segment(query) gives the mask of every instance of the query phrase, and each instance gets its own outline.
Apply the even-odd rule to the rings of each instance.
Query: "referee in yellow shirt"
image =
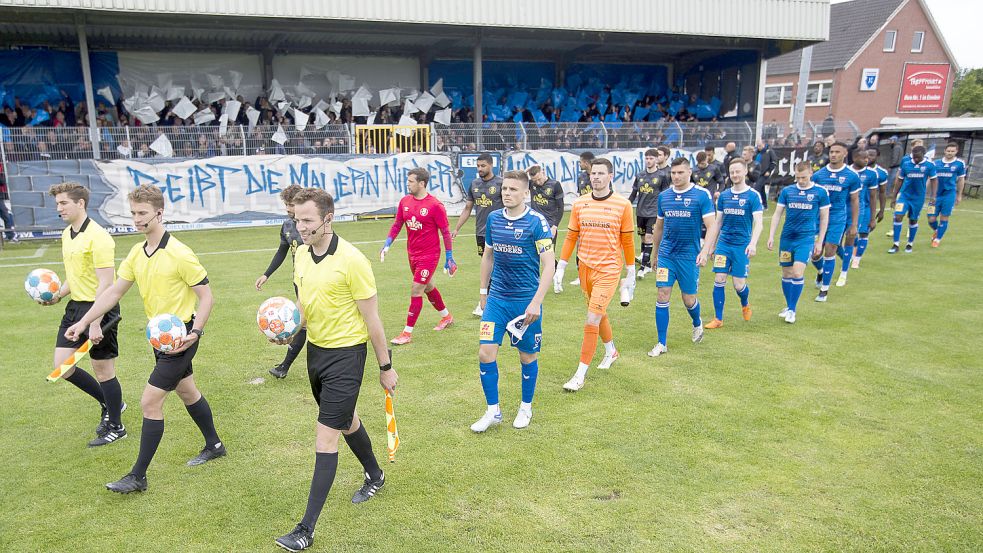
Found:
[[[96,399],[102,408],[102,414],[94,439],[87,445],[94,447],[105,445],[125,437],[127,433],[121,421],[122,391],[115,373],[115,359],[118,355],[117,322],[107,327],[104,333],[101,327],[102,317],[97,319],[75,340],[68,340],[64,335],[66,330],[81,319],[100,293],[112,286],[115,274],[115,242],[108,232],[88,217],[89,190],[77,182],[67,182],[50,187],[49,193],[55,200],[59,216],[69,224],[62,234],[62,249],[66,278],[60,290],[47,305],[52,305],[71,295],[59,328],[54,356],[54,366],[57,367],[88,339],[94,344],[89,353],[96,378],[77,366],[72,367],[63,378]],[[119,316],[119,304],[110,309],[108,317]]]
[[[367,342],[371,341],[380,369],[380,383],[389,392],[395,388],[398,376],[392,366],[382,323],[378,313],[376,284],[369,261],[357,248],[334,233],[331,226],[334,215],[333,197],[321,189],[307,188],[297,193],[293,200],[296,224],[304,243],[296,252],[294,280],[299,292],[299,304],[306,322],[308,346],[308,372],[314,397],[320,406],[316,428],[316,458],[306,511],[302,519],[291,532],[276,539],[276,544],[290,551],[299,551],[312,546],[315,526],[335,476],[338,463],[338,442],[341,435],[364,468],[365,481],[352,498],[353,504],[368,501],[384,485],[385,478],[373,452],[370,439],[355,410],[367,356]]]
[[[147,490],[146,472],[160,442],[164,431],[163,404],[168,392],[175,391],[204,436],[205,446],[199,454],[187,463],[193,467],[227,454],[216,432],[210,407],[196,386],[193,376],[192,363],[213,305],[213,299],[206,272],[191,249],[165,231],[163,224],[164,197],[156,186],[143,185],[128,195],[134,226],[146,236],[146,241],[135,245],[120,266],[117,282],[97,297],[93,305],[81,320],[66,331],[65,337],[75,341],[94,320],[110,310],[136,282],[143,300],[145,312],[148,318],[167,313],[175,315],[185,322],[188,334],[170,353],[153,352],[157,361],[142,395],[143,423],[138,458],[130,472],[118,481],[105,485],[110,491],[126,493]]]

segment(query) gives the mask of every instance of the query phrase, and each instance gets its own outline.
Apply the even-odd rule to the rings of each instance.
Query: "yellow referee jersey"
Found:
[[[77,233],[69,226],[63,231],[62,242],[63,261],[66,269],[66,279],[70,288],[72,301],[94,302],[98,286],[98,280],[95,269],[109,268],[115,269],[115,241],[105,229],[87,217]]]
[[[368,259],[353,245],[333,234],[328,249],[323,257],[316,257],[308,245],[299,246],[296,254],[294,279],[307,321],[307,340],[322,348],[340,348],[364,343],[369,340],[367,327],[355,301],[372,298],[377,292],[374,276]]]
[[[192,250],[166,231],[157,249],[148,256],[145,249],[146,242],[135,244],[121,264],[118,273],[119,278],[137,283],[148,319],[161,314],[167,313],[175,315],[185,322],[190,321],[195,311],[197,297],[191,287],[207,283],[207,273]]]

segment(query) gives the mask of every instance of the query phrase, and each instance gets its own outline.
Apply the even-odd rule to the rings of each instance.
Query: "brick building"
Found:
[[[829,41],[814,46],[806,100],[805,120],[820,121],[832,113],[837,121],[851,120],[862,131],[878,126],[883,117],[925,117],[927,113],[946,115],[958,66],[930,12],[923,0],[855,0],[831,5]],[[801,50],[767,60],[767,73],[764,100],[764,122],[783,124],[791,120],[797,89]]]

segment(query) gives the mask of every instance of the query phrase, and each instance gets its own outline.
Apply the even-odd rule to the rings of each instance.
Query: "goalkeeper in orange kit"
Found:
[[[579,197],[573,204],[568,229],[554,278],[554,283],[561,283],[568,260],[577,245],[579,265],[578,269],[581,286],[589,302],[579,366],[573,377],[564,384],[564,389],[574,392],[582,388],[600,336],[605,348],[605,355],[598,368],[607,369],[620,356],[614,344],[612,329],[606,313],[607,307],[618,291],[619,281],[630,297],[633,293],[635,282],[634,247],[634,225],[631,203],[612,189],[613,167],[609,159],[597,158],[592,161],[590,169],[591,194]],[[627,277],[621,281],[622,268],[627,264]]]

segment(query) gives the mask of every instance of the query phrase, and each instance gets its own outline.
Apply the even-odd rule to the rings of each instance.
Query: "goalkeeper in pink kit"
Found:
[[[428,300],[439,313],[442,319],[433,330],[442,331],[454,321],[432,279],[440,258],[440,235],[442,235],[446,254],[444,269],[452,277],[457,269],[452,253],[452,243],[446,211],[442,203],[428,192],[429,172],[423,168],[414,168],[408,172],[407,183],[409,194],[401,199],[397,207],[396,217],[380,254],[380,261],[384,261],[391,245],[405,224],[407,231],[407,250],[410,268],[413,275],[406,325],[403,331],[390,342],[395,345],[403,345],[412,342],[412,333],[423,306],[422,295],[426,293]]]

